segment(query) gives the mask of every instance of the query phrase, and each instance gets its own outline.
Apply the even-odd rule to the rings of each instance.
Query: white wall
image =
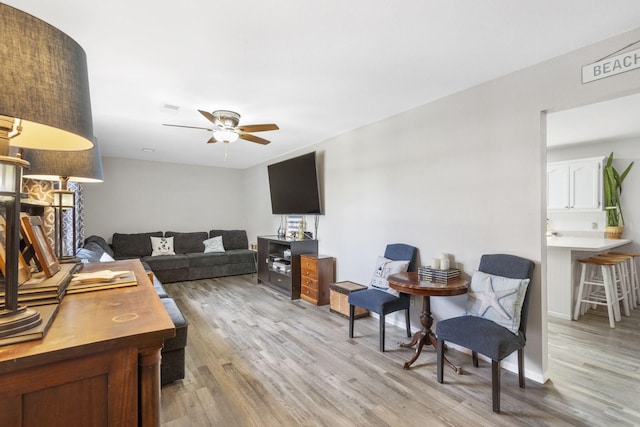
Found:
[[[85,204],[85,237],[94,234],[102,236],[110,241],[113,232],[184,231],[207,231],[214,228],[226,229],[245,228],[247,222],[242,170],[224,169],[156,162],[150,162],[103,157],[104,183],[86,184],[83,188]]]
[[[323,185],[326,215],[320,219],[319,251],[336,257],[337,280],[369,281],[375,260],[389,242],[404,242],[418,246],[422,263],[441,252],[453,253],[466,274],[471,274],[483,253],[511,253],[536,261],[532,292],[526,352],[527,377],[540,381],[547,379],[546,289],[540,278],[546,276],[546,249],[544,245],[546,209],[544,202],[546,159],[545,112],[586,104],[640,90],[638,70],[582,86],[580,79],[581,67],[607,55],[638,39],[640,31],[635,31],[493,81],[342,135],[314,146],[323,156]],[[246,187],[255,191],[248,228],[251,240],[261,234],[274,234],[279,219],[270,214],[265,164],[245,171]],[[436,320],[459,314],[464,310],[465,296],[450,298],[432,298],[432,309]],[[418,325],[418,310],[414,310],[414,327]],[[506,365],[513,367],[514,357]]]
[[[318,237],[320,252],[336,257],[337,279],[368,283],[375,261],[387,243],[404,242],[418,246],[422,263],[441,252],[451,253],[467,275],[472,273],[483,253],[511,253],[536,261],[532,291],[525,364],[527,377],[540,381],[546,380],[546,288],[540,277],[546,277],[544,236],[546,207],[544,201],[546,159],[544,111],[561,109],[595,102],[640,90],[640,69],[583,86],[580,81],[580,68],[640,39],[640,29],[476,87],[320,143],[304,151],[317,150],[320,154],[326,215],[321,217]],[[241,172],[213,170],[208,173],[195,168],[105,159],[105,184],[86,187],[88,232],[107,235],[113,231],[141,231],[157,229],[200,229],[214,223],[222,227],[238,225],[247,229],[250,242],[256,242],[256,236],[275,233],[280,218],[271,214],[266,167],[276,159]],[[432,298],[432,308],[436,321],[463,312],[465,296],[449,298]],[[205,186],[202,177],[212,182],[225,181],[237,191]],[[413,310],[413,325],[418,328],[418,310]],[[193,173],[200,177],[195,186],[190,179]],[[175,183],[169,178],[172,174],[180,177]]]

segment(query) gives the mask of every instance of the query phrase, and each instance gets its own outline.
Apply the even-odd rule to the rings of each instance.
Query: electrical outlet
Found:
[[[410,295],[410,306],[414,306],[415,304],[415,295]]]

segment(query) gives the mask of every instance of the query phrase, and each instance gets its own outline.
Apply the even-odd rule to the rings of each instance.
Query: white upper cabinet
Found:
[[[579,210],[602,210],[603,191],[602,186],[604,157],[581,159],[570,161],[547,163],[547,209],[554,210],[574,209]]]
[[[547,166],[547,209],[570,209],[570,169],[568,163],[549,163]]]

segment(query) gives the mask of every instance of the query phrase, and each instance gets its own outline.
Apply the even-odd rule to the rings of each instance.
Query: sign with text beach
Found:
[[[594,63],[586,65],[582,67],[582,83],[588,83],[597,80],[626,72],[635,69],[640,68],[640,49],[635,50],[608,58],[604,59]]]

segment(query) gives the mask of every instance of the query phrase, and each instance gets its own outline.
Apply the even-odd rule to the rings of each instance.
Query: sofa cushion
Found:
[[[223,240],[223,245],[225,250],[242,249],[248,249],[248,240],[247,235],[245,230],[210,230],[209,235],[210,238],[218,236],[222,236]]]
[[[172,298],[162,298],[161,300],[176,328],[176,336],[171,339],[164,340],[163,352],[170,351],[179,348],[185,347],[187,344],[187,331],[188,323],[175,302]]]
[[[113,257],[117,259],[136,257],[144,257],[149,255],[152,253],[151,236],[158,237],[164,236],[161,230],[156,232],[138,233],[130,233],[126,234],[120,233],[114,233],[112,237]]]
[[[244,263],[254,263],[254,253],[247,249],[242,250],[229,250],[225,252],[192,253],[185,255],[189,258],[189,267],[199,267],[217,265]]]
[[[185,377],[185,353],[184,348],[187,343],[187,335],[188,323],[180,311],[174,300],[170,298],[163,298],[162,301],[175,326],[176,334],[175,338],[166,339],[163,346],[160,371],[161,373],[161,384],[164,385]]]
[[[177,232],[169,231],[165,233],[165,237],[174,237],[174,250],[176,254],[182,254],[198,252],[204,252],[204,246],[203,241],[207,240],[208,236],[207,232]]]
[[[224,252],[210,252],[206,253],[194,253],[186,254],[189,260],[189,267],[204,267],[214,265],[220,265],[227,264],[232,262],[232,258]]]
[[[113,257],[114,255],[113,249],[111,247],[103,237],[95,235],[94,235],[87,237],[84,242],[84,246],[86,247],[88,243],[94,243],[96,244],[103,249],[103,251]]]
[[[143,260],[145,262],[149,265],[152,271],[157,274],[157,271],[162,270],[167,270],[185,268],[189,268],[189,260],[185,254],[180,254],[176,255],[170,255],[148,256],[144,257]]]
[[[158,279],[154,273],[153,275],[153,285],[155,290],[158,297],[162,299],[167,298],[169,297],[161,282]]]

